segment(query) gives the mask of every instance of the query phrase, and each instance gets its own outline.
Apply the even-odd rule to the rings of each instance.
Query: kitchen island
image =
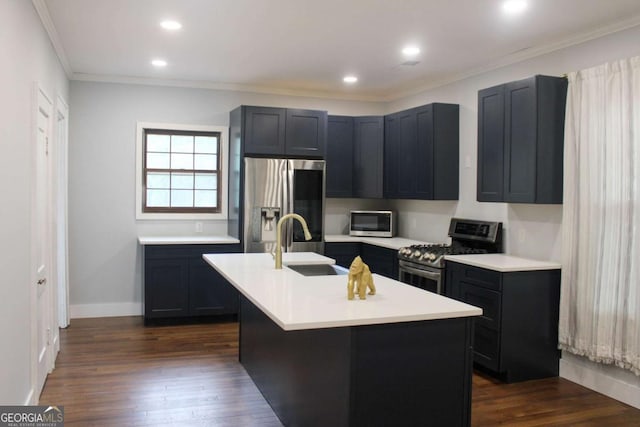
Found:
[[[400,425],[461,426],[470,424],[473,318],[483,313],[478,308],[374,274],[377,294],[363,300],[346,300],[346,275],[306,277],[286,267],[293,264],[331,263],[330,259],[311,253],[284,253],[284,269],[276,270],[270,254],[206,254],[203,258],[240,291],[240,361],[283,424],[289,426],[353,426]]]

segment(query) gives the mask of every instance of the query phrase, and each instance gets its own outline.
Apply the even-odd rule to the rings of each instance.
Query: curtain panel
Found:
[[[610,63],[569,74],[565,127],[562,274],[559,328],[559,345],[561,349],[601,363],[614,364],[640,375],[640,109],[640,56]]]

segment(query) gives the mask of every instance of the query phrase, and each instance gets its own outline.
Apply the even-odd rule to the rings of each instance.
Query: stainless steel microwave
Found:
[[[395,216],[393,211],[373,211],[355,210],[350,212],[350,229],[349,234],[353,236],[390,237],[393,237],[395,233]]]

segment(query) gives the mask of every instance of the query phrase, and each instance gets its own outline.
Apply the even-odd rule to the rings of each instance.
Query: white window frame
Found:
[[[136,220],[227,220],[227,192],[228,185],[225,174],[228,163],[227,161],[228,145],[228,126],[213,126],[144,122],[137,122],[136,137],[136,177],[135,181],[136,189]],[[144,133],[145,129],[158,129],[172,131],[189,131],[212,132],[219,132],[221,136],[220,143],[220,173],[219,180],[222,184],[219,188],[221,204],[219,213],[165,213],[143,212],[143,185]]]

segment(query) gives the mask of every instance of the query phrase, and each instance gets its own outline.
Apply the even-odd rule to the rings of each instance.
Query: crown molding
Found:
[[[387,102],[391,102],[437,88],[478,75],[540,56],[559,50],[632,28],[640,25],[640,15],[636,15],[622,21],[591,31],[586,32],[552,43],[535,47],[528,48],[518,51],[482,66],[471,69],[464,72],[455,74],[447,78],[434,81],[424,84],[415,88],[402,91],[396,91],[393,95],[385,97],[383,100]],[[569,72],[574,70],[567,70],[564,72]]]
[[[46,31],[61,64],[66,74],[67,78],[71,79],[73,72],[67,56],[60,40],[56,29],[51,17],[47,6],[45,0],[32,0],[32,3],[39,16],[44,28]]]
[[[74,73],[69,80],[78,81],[127,84],[161,86],[217,90],[266,94],[338,100],[369,102],[380,102],[384,101],[384,97],[377,95],[347,94],[340,92],[320,91],[297,89],[291,89],[254,85],[249,85],[230,83],[219,83],[204,81],[200,81],[173,79],[151,78],[145,77],[82,73]]]

